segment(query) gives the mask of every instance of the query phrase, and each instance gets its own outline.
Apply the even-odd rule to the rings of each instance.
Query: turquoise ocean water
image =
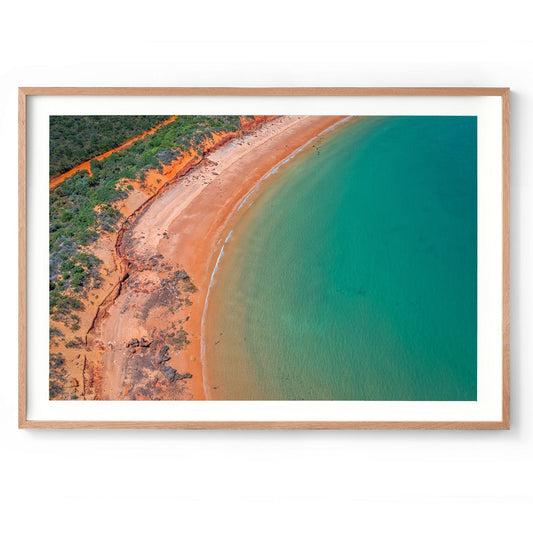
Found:
[[[229,400],[477,400],[477,117],[408,117],[366,117],[348,122],[314,141],[264,183],[232,230],[218,266],[209,298],[204,336],[209,398]]]

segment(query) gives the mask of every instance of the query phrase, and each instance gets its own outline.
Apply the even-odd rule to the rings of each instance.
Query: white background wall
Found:
[[[29,0],[3,4],[0,19],[0,132],[3,242],[2,273],[0,403],[0,523],[5,531],[156,531],[160,529],[200,531],[415,531],[529,531],[533,499],[532,352],[531,230],[533,225],[532,158],[533,39],[526,1],[510,0],[506,2],[453,0],[438,3],[421,0],[350,2],[229,1],[175,2],[154,0],[147,2]],[[17,91],[18,85],[164,85],[477,86],[511,86],[512,96],[512,425],[511,431],[333,431],[329,432],[287,431],[30,431],[17,429],[16,265]]]

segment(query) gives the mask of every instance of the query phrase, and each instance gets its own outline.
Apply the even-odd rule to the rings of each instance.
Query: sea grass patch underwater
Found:
[[[359,400],[434,401],[477,400],[477,117],[412,117],[365,117],[352,122],[319,139],[279,170],[236,224],[221,259],[209,301],[205,342],[209,373],[209,396],[217,400]]]

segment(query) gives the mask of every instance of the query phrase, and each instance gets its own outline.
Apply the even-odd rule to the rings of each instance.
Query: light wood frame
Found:
[[[387,88],[383,87],[369,88],[336,87],[332,88],[237,88],[221,87],[217,88],[167,87],[153,88],[131,87],[20,87],[19,92],[19,146],[18,150],[19,188],[19,368],[18,376],[19,390],[18,420],[20,428],[67,428],[216,429],[420,429],[510,429],[510,424],[510,104],[510,88]],[[500,421],[445,421],[340,421],[153,421],[59,421],[27,420],[27,325],[26,321],[27,303],[27,260],[26,235],[27,231],[26,188],[27,156],[26,152],[27,116],[27,97],[38,95],[165,96],[203,95],[208,96],[234,95],[308,96],[499,96],[502,102],[502,243],[502,415]]]

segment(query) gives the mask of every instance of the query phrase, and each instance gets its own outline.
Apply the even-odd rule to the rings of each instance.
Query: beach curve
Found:
[[[123,288],[99,325],[95,336],[102,351],[102,371],[99,397],[112,399],[121,394],[123,372],[132,364],[132,354],[116,348],[134,338],[159,338],[170,348],[168,365],[180,376],[189,375],[188,379],[179,382],[163,399],[207,399],[204,370],[205,350],[202,346],[202,322],[217,259],[220,255],[230,223],[238,210],[261,182],[317,136],[347,118],[339,116],[284,116],[265,123],[219,148],[160,195],[135,221],[125,234],[124,249],[131,264],[141,266],[133,269]],[[175,283],[182,300],[172,308],[165,304],[165,296],[154,298],[155,287]],[[183,279],[194,287],[183,297]],[[178,272],[178,279],[170,278]],[[182,341],[173,345],[178,337]]]

